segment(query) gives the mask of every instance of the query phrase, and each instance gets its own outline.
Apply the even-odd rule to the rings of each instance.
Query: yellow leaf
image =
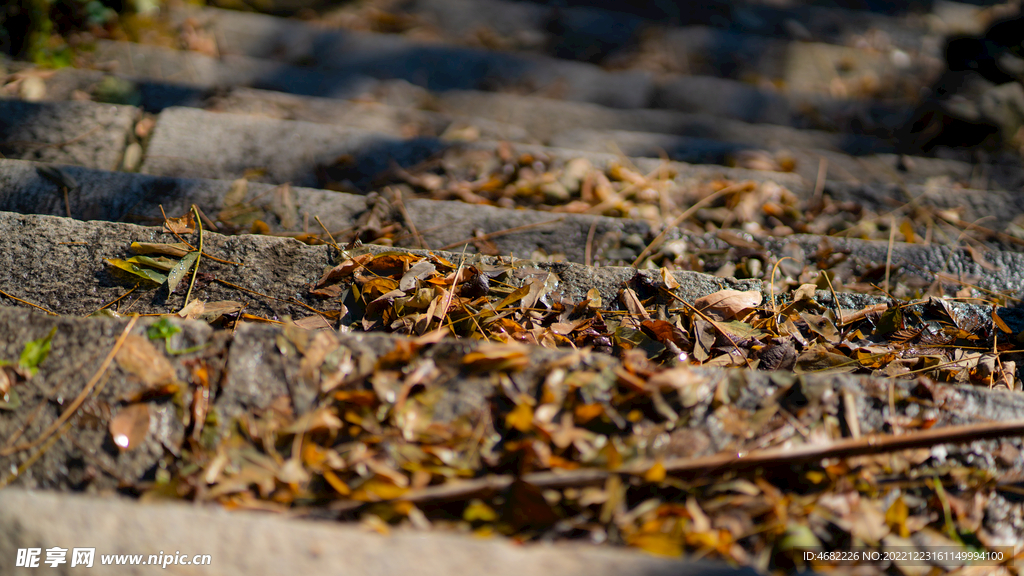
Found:
[[[898,497],[890,506],[885,515],[885,522],[893,529],[898,530],[900,538],[909,538],[909,529],[906,523],[909,516],[909,509],[902,497]]]
[[[473,371],[495,371],[518,370],[526,367],[530,361],[528,356],[522,347],[503,344],[483,344],[478,347],[476,351],[466,354],[461,362]]]
[[[533,410],[531,406],[525,403],[521,403],[505,417],[506,425],[516,429],[522,432],[525,432],[531,429],[533,424]]]
[[[675,557],[681,556],[683,551],[681,544],[677,539],[663,533],[641,533],[627,538],[628,543],[632,546],[639,548],[651,554],[662,556]]]
[[[372,478],[363,484],[359,489],[352,492],[351,498],[355,500],[367,502],[373,502],[398,498],[405,494],[409,489],[400,487],[389,481],[376,478]]]
[[[646,482],[659,483],[665,480],[666,476],[666,470],[661,460],[659,460],[643,475]]]
[[[918,242],[916,233],[914,232],[912,224],[910,220],[904,220],[899,227],[899,231],[904,237],[906,243],[916,243]]]
[[[344,496],[347,496],[351,494],[351,490],[348,485],[337,476],[333,471],[324,469],[322,473],[325,480],[340,494]]]
[[[463,517],[467,522],[481,521],[486,522],[492,522],[498,519],[498,514],[492,508],[482,501],[478,499],[473,499],[464,510]]]
[[[1003,332],[1008,334],[1012,332],[1012,331],[999,315],[994,307],[991,312],[991,317],[995,325]]]
[[[574,409],[575,419],[578,424],[585,424],[594,418],[604,414],[604,409],[602,405],[594,403],[596,404],[579,404]]]

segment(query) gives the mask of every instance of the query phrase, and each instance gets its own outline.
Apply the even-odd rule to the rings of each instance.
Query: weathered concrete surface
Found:
[[[455,253],[462,251],[462,243],[480,233],[498,232],[525,225],[533,227],[491,238],[501,254],[529,258],[539,249],[548,254],[562,254],[570,262],[584,263],[587,237],[594,228],[593,261],[605,260],[609,248],[623,253],[617,259],[633,260],[652,235],[648,225],[637,220],[522,210],[511,210],[455,202],[406,199],[407,212],[429,249],[452,245]],[[79,185],[68,193],[72,216],[84,220],[104,220],[154,224],[161,221],[160,206],[169,216],[184,214],[193,202],[213,218],[221,210],[231,185],[228,181],[164,177],[62,167]],[[983,191],[921,186],[902,188],[895,185],[847,185],[833,182],[825,189],[837,202],[856,202],[879,213],[889,209],[894,199],[936,209],[963,208],[962,221],[971,222],[982,218],[988,227],[1003,231],[1024,208],[1024,200],[1016,192]],[[310,231],[320,232],[312,217],[317,216],[334,232],[351,229],[370,208],[373,198],[336,192],[296,187],[291,188],[294,209],[284,209],[270,184],[250,183],[246,200],[274,233]],[[991,270],[962,250],[951,251],[943,246],[906,245],[898,242],[894,247],[895,279],[905,274],[931,282],[936,271],[977,279],[984,288],[1016,292],[1024,288],[1019,281],[1021,265],[1015,244],[1006,245],[1007,252],[992,252],[988,260],[999,269]],[[61,216],[65,214],[64,199],[54,183],[38,173],[35,163],[0,160],[0,210]],[[887,245],[852,239],[833,238],[828,240],[835,250],[856,254],[859,270],[867,270],[886,260]],[[670,231],[668,239],[683,239],[691,250],[717,252],[722,256],[704,256],[708,270],[716,270],[731,254],[729,243],[710,235],[696,235]],[[785,238],[749,238],[763,246],[767,257],[789,253],[786,244],[798,244],[806,255],[819,249],[822,239],[810,236],[792,236]],[[408,234],[396,238],[396,245],[421,248],[414,235]],[[286,218],[295,223],[293,230],[286,230],[282,223]],[[392,218],[404,224],[404,217],[392,208]],[[480,249],[470,242],[466,251],[474,254]],[[337,240],[347,242],[351,233],[343,233]],[[639,239],[639,243],[622,243],[628,237]]]
[[[219,50],[223,53],[315,66],[326,70],[368,76],[381,79],[401,78],[433,90],[442,91],[456,89],[522,89],[547,92],[569,100],[591,102],[622,108],[634,108],[647,106],[652,76],[644,71],[607,72],[593,65],[533,55],[525,55],[414,41],[400,36],[318,28],[304,23],[250,13],[207,9],[181,13],[196,19],[200,26],[216,29]]]
[[[0,153],[3,157],[71,164],[106,170],[118,169],[130,133],[139,114],[135,107],[87,102],[37,103],[6,99],[0,99]]]
[[[797,130],[784,125],[751,123],[728,117],[710,117],[705,114],[693,114],[672,110],[641,109],[633,110],[619,110],[586,103],[571,103],[545,98],[508,94],[495,94],[471,91],[453,91],[424,98],[425,104],[444,112],[453,113],[458,112],[476,117],[489,118],[525,127],[530,134],[545,142],[563,133],[584,128],[594,130],[621,130],[658,133],[745,143],[770,143],[774,145],[830,149],[855,154],[886,150],[890,146],[883,141],[870,137],[810,130]]]
[[[445,144],[433,139],[403,140],[390,135],[343,127],[305,122],[258,119],[240,115],[219,114],[186,108],[171,108],[161,113],[148,149],[141,172],[154,175],[230,179],[241,177],[248,170],[265,171],[259,180],[275,183],[289,182],[299,186],[315,187],[317,183],[317,165],[330,165],[338,157],[349,155],[356,158],[358,185],[364,185],[374,176],[388,169],[391,161],[407,167],[443,149]]]
[[[132,254],[129,247],[132,242],[177,242],[174,237],[155,228],[146,228],[129,224],[80,221],[50,216],[22,215],[3,212],[0,216],[0,286],[10,287],[9,293],[64,315],[86,315],[124,294],[136,282],[115,277],[103,259],[127,257]],[[236,300],[249,302],[248,312],[275,319],[289,315],[296,318],[308,316],[312,312],[301,304],[321,309],[339,304],[325,303],[308,295],[308,289],[332,263],[335,256],[329,246],[309,246],[292,239],[256,235],[226,236],[207,232],[204,236],[204,251],[219,258],[245,264],[240,267],[203,258],[202,270],[220,279],[271,297],[266,298],[212,282],[196,290],[192,296],[209,301]],[[572,263],[537,263],[530,265],[559,274],[561,281],[555,294],[581,302],[589,289],[596,288],[610,306],[617,306],[618,291],[637,276],[635,269],[619,267],[594,268]],[[678,294],[688,299],[694,299],[728,287],[744,290],[757,289],[759,282],[724,279],[697,273],[680,272],[676,276],[683,285]],[[164,313],[176,311],[183,303],[183,289],[168,297],[165,289],[153,289],[143,285],[130,311],[141,313]],[[436,251],[451,261],[459,261],[459,253]],[[367,244],[363,249],[376,253],[391,249]],[[483,262],[497,262],[495,258],[481,257]],[[653,279],[655,271],[646,271],[645,275]]]
[[[113,443],[108,432],[109,421],[123,407],[152,387],[115,361],[105,373],[104,385],[91,395],[79,412],[72,429],[60,437],[40,458],[14,479],[7,477],[33,455],[33,449],[0,456],[0,477],[23,487],[102,492],[148,480],[167,453],[180,457],[185,446],[185,425],[172,393],[147,400],[151,425],[143,443],[135,449],[121,452]],[[211,414],[216,414],[215,440],[225,437],[239,416],[268,408],[277,399],[287,397],[297,416],[310,412],[319,396],[319,387],[307,384],[299,375],[301,356],[282,352],[281,339],[294,339],[289,330],[307,333],[302,329],[244,323],[235,330],[214,332],[205,322],[173,320],[183,330],[170,341],[172,349],[199,348],[186,354],[166,355],[160,342],[145,354],[163,357],[174,372],[168,381],[186,389],[195,384],[190,367],[200,360],[206,364],[211,391]],[[27,382],[15,384],[17,407],[0,410],[0,438],[20,437],[20,444],[41,437],[84,388],[127,324],[126,319],[53,317],[25,308],[0,307],[0,359],[16,359],[27,341],[43,337],[55,328],[50,355],[40,366],[40,372]],[[478,346],[480,341],[444,340],[420,352],[448,377],[440,379],[445,391],[433,407],[433,417],[442,423],[476,413],[485,407],[497,381],[464,373],[459,360]],[[378,358],[393,350],[402,337],[385,334],[350,333],[337,335],[340,345],[350,352],[360,375],[365,376],[372,372]],[[535,347],[531,351],[531,366],[519,373],[522,385],[531,388],[544,380],[543,364],[567,353]],[[155,318],[141,319],[131,333],[142,338]]]
[[[495,143],[462,144],[427,138],[404,140],[391,135],[333,125],[216,113],[188,108],[172,108],[160,113],[141,171],[148,174],[166,176],[211,178],[229,180],[243,176],[247,170],[257,169],[254,180],[279,184],[287,182],[300,186],[317,186],[317,165],[329,165],[342,155],[349,154],[353,184],[363,186],[391,166],[390,159],[405,167],[453,146],[479,147],[494,150]],[[786,186],[803,187],[805,181],[797,175],[713,166],[696,166],[678,163],[670,165],[682,178],[727,178],[735,180],[751,179],[761,181],[770,179]],[[516,146],[517,151],[544,154],[553,158],[566,160],[584,156],[598,166],[621,160],[621,156],[607,153],[588,154],[584,152],[531,145]],[[653,171],[659,164],[658,159],[636,163],[646,171]]]
[[[169,565],[164,572],[183,575],[264,576],[283,574],[325,575],[342,573],[354,576],[453,576],[479,574],[483,569],[495,576],[516,576],[525,573],[541,576],[615,576],[626,574],[639,576],[754,575],[753,569],[737,569],[710,562],[662,559],[636,552],[578,545],[515,545],[503,539],[483,539],[454,534],[397,531],[386,537],[354,526],[341,526],[333,523],[295,520],[256,512],[233,512],[174,503],[141,505],[114,497],[102,498],[9,489],[0,492],[0,557],[4,558],[5,574],[35,573],[41,569],[13,569],[18,548],[95,547],[96,557],[90,574],[141,574],[154,571],[154,567],[99,566],[101,554],[142,554],[145,562],[150,554],[210,554],[212,563],[204,566]],[[60,567],[60,573],[73,574],[84,568],[70,568],[70,562]]]
[[[501,140],[520,142],[539,142],[523,126],[498,120],[494,116],[473,117],[462,111],[454,110],[447,114],[400,105],[396,106],[362,99],[351,101],[288,94],[256,89],[239,88],[213,97],[205,105],[206,110],[263,117],[337,125],[409,137],[418,136],[441,137],[464,134],[466,139]],[[433,99],[431,93],[408,84],[408,90],[421,93],[424,99]],[[403,81],[391,81],[397,85]]]
[[[376,80],[368,76],[356,73],[307,68],[242,56],[224,55],[220,58],[213,58],[197,52],[179,51],[151,45],[99,40],[91,57],[93,64],[139,81],[149,80],[165,84],[174,83],[183,85],[177,92],[168,90],[159,93],[161,108],[173,105],[190,105],[195,99],[197,89],[211,89],[232,86],[251,86],[291,93],[343,98],[354,98],[376,85]]]
[[[920,157],[901,164],[900,158],[878,142],[862,141],[868,147],[859,149],[851,139],[846,150],[819,149],[790,144],[779,140],[734,139],[719,137],[711,138],[617,130],[598,130],[583,128],[560,133],[551,139],[550,146],[589,151],[607,152],[618,148],[625,156],[658,158],[663,152],[672,160],[696,164],[736,164],[744,151],[765,151],[770,157],[789,158],[795,162],[794,172],[807,181],[816,181],[822,157],[827,161],[827,177],[829,181],[853,183],[884,183],[923,184],[930,179],[945,179],[959,183],[970,183],[978,173],[978,167],[967,162]],[[990,185],[1007,190],[1019,187],[1024,181],[1024,166],[1001,166],[992,172],[987,180]]]

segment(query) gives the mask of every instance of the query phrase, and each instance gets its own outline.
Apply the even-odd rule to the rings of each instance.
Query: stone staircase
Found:
[[[625,2],[541,4],[509,0],[411,0],[400,14],[358,3],[306,20],[209,8],[175,7],[166,14],[168,31],[146,42],[99,40],[73,68],[43,72],[12,61],[0,97],[0,359],[16,358],[24,344],[57,328],[52,355],[17,410],[0,409],[0,471],[20,470],[31,451],[4,453],[16,434],[31,439],[59,420],[64,399],[75,398],[128,319],[82,319],[127,295],[103,261],[127,255],[130,242],[166,242],[160,222],[196,206],[206,221],[205,249],[228,262],[204,262],[202,271],[223,280],[200,287],[202,300],[245,300],[247,314],[274,321],[307,318],[325,305],[307,290],[338,257],[321,226],[342,244],[362,239],[370,253],[431,250],[456,263],[465,253],[490,266],[512,256],[559,278],[561,294],[577,303],[597,292],[607,308],[621,310],[619,291],[640,281],[657,283],[659,266],[674,261],[678,297],[689,302],[727,287],[773,294],[773,265],[795,285],[805,266],[842,254],[833,279],[838,294],[817,293],[821,306],[852,311],[890,301],[882,293],[864,294],[864,278],[881,266],[896,297],[973,289],[975,297],[993,298],[1013,333],[1024,331],[1024,318],[1012,308],[1024,293],[1022,163],[1008,154],[980,163],[959,150],[935,157],[902,155],[893,141],[925,88],[942,72],[941,45],[946,33],[978,33],[1009,9],[937,1],[929,14],[892,14],[799,3],[786,7],[766,2],[650,2],[631,12]],[[319,548],[366,537],[347,527],[258,516],[118,503],[107,509],[69,491],[110,495],[159,467],[179,431],[165,403],[161,442],[119,457],[103,451],[107,428],[70,431],[0,493],[0,558],[13,558],[17,548],[78,545],[94,515],[118,530],[96,531],[97,545],[137,551],[209,544],[221,574],[270,572],[267,552],[255,546],[248,559],[238,556],[238,530],[268,538],[268,530],[309,530],[309,538],[281,545],[311,574],[334,570],[346,557]],[[396,573],[424,554],[424,573],[477,573],[485,556],[505,558],[537,573],[743,573],[745,569],[696,561],[655,559],[617,549],[526,547],[414,532],[400,535],[392,548],[367,545],[353,573]],[[288,328],[241,322],[229,333],[189,320],[176,348],[204,345],[221,352],[225,381],[216,406],[225,420],[288,395],[298,414],[312,409],[317,392],[296,387],[294,367],[274,347]],[[745,223],[710,205],[669,226],[687,207],[731,184],[803,212],[829,201],[836,210],[796,224],[760,214]],[[1019,392],[949,384],[959,408],[938,418],[945,424],[1013,420],[1024,408]],[[987,528],[992,543],[1019,542],[1024,535],[1022,504],[994,492]],[[490,197],[485,182],[510,166],[554,175],[520,199]],[[1024,467],[1018,438],[947,447],[950,459],[988,458],[1008,445],[1019,455],[989,466],[1010,477]],[[611,201],[584,201],[582,181],[593,171],[632,179],[655,195],[644,200],[622,184]],[[914,381],[822,376],[815,385],[857,395],[893,383],[909,395]],[[342,345],[384,356],[403,336],[339,333]],[[444,410],[459,415],[481,407],[473,378],[456,382]],[[180,294],[133,297],[131,313],[164,315],[181,307]],[[443,340],[432,353],[439,365],[476,348],[479,342]],[[114,404],[132,392],[132,378],[117,372],[99,398]],[[74,530],[40,520],[33,511],[51,505],[68,511]],[[885,429],[876,406],[855,407],[866,433]],[[165,516],[203,536],[154,534]],[[537,346],[530,353],[538,362],[569,354]],[[244,224],[223,216],[233,204],[247,207]],[[751,558],[745,570],[768,570],[768,558]],[[190,371],[187,356],[170,360],[180,374]],[[764,377],[749,385],[765,395],[773,384]],[[994,306],[964,305],[986,319]],[[458,553],[420,552],[432,544]]]

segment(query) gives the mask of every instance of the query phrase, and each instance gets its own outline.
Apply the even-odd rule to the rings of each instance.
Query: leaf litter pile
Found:
[[[155,479],[123,482],[121,490],[147,498],[174,498],[356,521],[383,533],[400,526],[505,535],[521,541],[577,540],[633,546],[656,554],[705,556],[776,572],[807,566],[820,570],[841,569],[827,562],[803,562],[802,548],[895,550],[905,546],[951,546],[974,552],[1012,544],[1024,528],[1017,501],[1021,493],[1020,442],[1004,439],[1024,430],[1018,422],[972,424],[961,409],[972,401],[969,393],[941,382],[1016,389],[1017,337],[996,309],[936,297],[852,299],[816,290],[837,276],[807,269],[786,277],[777,294],[724,289],[691,302],[682,298],[671,266],[637,272],[611,299],[596,290],[569,290],[556,265],[512,259],[362,248],[355,242],[344,248],[334,243],[338,262],[309,283],[309,294],[323,301],[308,318],[285,322],[276,340],[276,352],[298,364],[293,376],[317,392],[308,406],[296,407],[287,395],[226,423],[213,407],[225,371],[209,350],[173,348],[171,341],[180,328],[165,317],[150,325],[144,337],[123,335],[108,360],[144,382],[144,391],[111,404],[92,405],[81,417],[101,422],[123,454],[141,449],[155,407],[171,404],[186,433],[168,445]],[[137,284],[186,295],[178,317],[204,319],[225,330],[262,318],[245,314],[243,303],[191,300],[193,287],[220,280],[199,270],[206,258],[199,210],[164,224],[179,243],[131,245],[136,257],[106,261]],[[49,340],[28,342],[20,359],[2,367],[1,410],[18,410],[17,385],[30,378],[49,347]],[[375,350],[352,344],[352,332],[405,334]],[[956,567],[885,564],[881,570],[922,575]],[[76,422],[70,409],[49,434],[63,434]],[[0,448],[0,457],[42,444],[41,440]],[[177,379],[172,361],[188,365],[188,381]],[[733,190],[757,191],[762,185],[743,183]],[[978,573],[1013,570],[985,565]],[[743,368],[724,373],[708,367]]]

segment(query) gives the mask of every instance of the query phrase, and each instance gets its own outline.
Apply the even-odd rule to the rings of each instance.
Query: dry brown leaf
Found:
[[[109,430],[115,444],[122,451],[134,450],[146,439],[150,426],[150,415],[148,404],[141,403],[130,405],[121,409],[117,415],[110,421]]]
[[[182,318],[189,319],[195,319],[203,315],[206,311],[205,304],[202,300],[194,299],[176,313]]]
[[[293,323],[299,327],[304,329],[313,331],[320,330],[331,330],[332,328],[330,324],[321,316],[316,314],[297,320]]]
[[[305,347],[299,369],[299,378],[305,384],[314,388],[319,388],[320,382],[320,368],[326,356],[340,346],[339,341],[332,331],[318,331],[312,341]]]
[[[358,269],[362,268],[373,259],[373,254],[362,254],[346,260],[324,273],[316,285],[317,288],[323,288],[328,282],[332,282],[349,276]]]
[[[124,370],[138,377],[147,387],[152,388],[165,384],[177,382],[174,365],[146,338],[136,335],[131,335],[126,338],[122,347],[118,352],[115,358],[119,366]]]
[[[663,281],[665,285],[669,290],[673,290],[680,287],[680,283],[676,279],[673,273],[666,268],[662,267],[659,272]]]
[[[969,254],[973,261],[985,269],[991,271],[996,271],[998,267],[987,261],[982,251],[976,247],[970,244],[968,244],[963,247]]]
[[[650,320],[650,315],[643,306],[635,292],[631,288],[626,288],[620,291],[619,296],[620,301],[630,314],[646,320]]]
[[[763,295],[758,291],[739,291],[726,289],[698,299],[694,302],[694,306],[701,311],[712,312],[722,315],[723,319],[728,319],[737,317],[749,310],[758,306],[763,302]]]
[[[192,213],[190,212],[179,218],[167,218],[164,222],[164,228],[169,232],[177,234],[190,234],[194,232],[195,228],[195,224]]]
[[[494,371],[517,370],[524,368],[530,363],[525,347],[505,344],[483,344],[478,347],[476,351],[467,354],[462,358],[462,363],[472,370],[479,371]]]

